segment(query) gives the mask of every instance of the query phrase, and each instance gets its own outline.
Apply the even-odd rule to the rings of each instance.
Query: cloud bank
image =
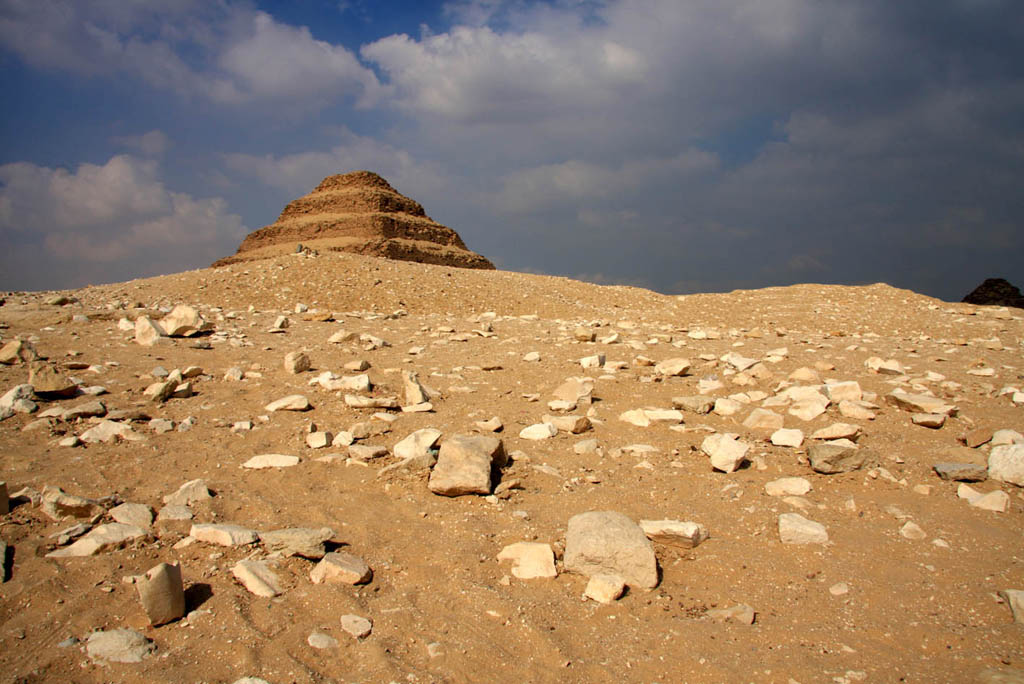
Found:
[[[331,37],[329,21],[354,21],[353,11],[336,8],[311,28],[289,23],[273,10],[235,2],[116,3],[9,0],[0,12],[0,46],[32,69],[84,79],[102,93],[112,78],[133,79],[181,114],[182,130],[167,129],[165,139],[111,134],[110,166],[125,148],[160,163],[175,179],[201,162],[220,180],[225,199],[192,200],[207,211],[177,209],[166,188],[163,216],[206,215],[207,224],[264,226],[287,200],[310,189],[325,175],[363,167],[378,171],[464,237],[469,245],[504,267],[642,284],[669,292],[777,285],[810,280],[855,283],[883,281],[956,300],[989,275],[1024,280],[1017,254],[1024,250],[1024,134],[1024,16],[1012,0],[938,0],[928,3],[894,3],[883,0],[550,0],[461,0],[444,4],[433,24],[374,35],[374,17],[393,8],[359,5],[363,39],[343,43]],[[30,161],[5,167],[4,196],[14,201],[13,181],[63,173]],[[158,168],[131,157],[132,176],[149,186],[160,184]],[[145,212],[117,194],[117,213]],[[140,119],[134,130],[155,128]]]

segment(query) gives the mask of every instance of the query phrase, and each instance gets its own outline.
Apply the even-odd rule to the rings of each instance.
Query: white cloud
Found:
[[[380,86],[372,71],[361,65],[355,55],[345,48],[314,39],[307,27],[298,28],[278,23],[267,13],[257,12],[251,19],[251,27],[220,55],[218,61],[224,73],[237,86],[241,99],[267,97],[277,98],[294,97],[320,99],[346,93],[357,93],[363,106],[373,103],[380,93]]]
[[[241,104],[265,99],[288,100],[291,107],[302,109],[314,108],[344,97],[351,97],[363,105],[371,104],[382,91],[375,75],[346,48],[314,39],[307,28],[282,24],[269,15],[239,3],[186,1],[162,3],[132,1],[112,3],[101,0],[9,0],[0,12],[0,46],[20,56],[28,65],[98,78],[128,74],[156,88],[188,97],[203,97],[224,104]]]
[[[111,279],[172,268],[178,270],[203,266],[233,251],[245,231],[238,216],[231,213],[221,198],[198,199],[167,189],[161,180],[156,162],[118,154],[102,165],[82,164],[73,172],[22,162],[0,166],[0,232],[6,236],[5,278],[11,286],[42,274],[50,277],[50,282],[74,279],[75,274],[108,274]]]

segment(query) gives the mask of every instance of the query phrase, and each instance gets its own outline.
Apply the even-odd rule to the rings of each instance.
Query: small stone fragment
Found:
[[[356,639],[363,639],[370,635],[372,631],[372,621],[364,617],[351,614],[342,615],[341,621],[342,629]]]
[[[166,337],[166,334],[162,327],[145,316],[141,316],[136,319],[134,328],[135,334],[134,341],[141,346],[152,346],[157,343],[160,339]]]
[[[807,519],[797,513],[786,513],[780,515],[778,519],[778,527],[781,542],[785,544],[826,544],[829,540],[828,534],[824,525]]]
[[[554,555],[549,543],[519,542],[504,547],[497,555],[497,561],[513,560],[512,574],[520,579],[553,578],[557,576],[554,560]]]
[[[812,445],[808,451],[808,455],[812,469],[823,474],[833,474],[851,472],[862,468],[867,458],[866,452],[859,450],[855,444],[845,439],[840,439]]]
[[[557,435],[558,431],[556,427],[548,423],[539,423],[527,427],[521,430],[519,434],[519,438],[535,441],[548,439]]]
[[[753,430],[761,430],[775,432],[783,429],[784,421],[784,417],[768,409],[755,408],[743,422],[743,426]]]
[[[911,416],[913,424],[933,429],[940,429],[945,423],[947,415],[935,413],[915,413]]]
[[[921,540],[927,537],[927,535],[922,528],[912,521],[907,521],[900,529],[900,535],[911,540]]]
[[[811,485],[809,481],[804,478],[798,477],[787,477],[768,482],[765,486],[765,492],[770,496],[776,497],[783,496],[802,496],[811,490]]]
[[[704,439],[701,445],[701,450],[709,456],[711,464],[715,469],[728,473],[736,471],[746,459],[746,454],[749,449],[749,445],[741,441],[734,435],[722,434],[713,434]]]
[[[142,528],[147,528],[152,524],[153,518],[153,513],[149,506],[143,504],[133,503],[123,503],[109,510],[110,516],[117,522],[136,526]]]
[[[1011,611],[1014,622],[1020,624],[1024,624],[1024,590],[1017,590],[1007,589],[999,592],[999,594],[1007,604]]]
[[[252,457],[240,466],[249,469],[283,468],[297,465],[301,461],[298,457],[290,455],[278,454],[263,454]]]
[[[713,619],[720,622],[731,621],[749,625],[754,623],[756,615],[755,611],[748,604],[738,604],[728,608],[707,610],[707,615]]]
[[[272,412],[280,410],[295,411],[305,411],[311,409],[312,407],[308,399],[302,395],[295,394],[284,397],[268,404],[264,407],[267,411]]]
[[[260,541],[268,553],[281,555],[287,557],[297,556],[314,560],[322,559],[325,554],[325,543],[334,537],[334,531],[326,527],[320,528],[288,528],[263,532],[258,532]]]
[[[86,653],[91,660],[99,664],[116,663],[139,663],[156,649],[154,643],[137,631],[130,629],[116,629],[114,630],[93,632],[89,636],[86,643]]]
[[[569,519],[567,531],[564,564],[566,570],[590,576],[597,574],[619,575],[627,585],[645,588],[653,588],[658,584],[657,563],[652,544],[637,524],[621,513],[611,511],[580,513]]]
[[[311,647],[319,650],[323,650],[335,648],[339,645],[337,640],[330,636],[321,632],[314,632],[307,637],[307,642]]]
[[[178,490],[174,493],[163,497],[164,504],[178,506],[189,506],[195,503],[213,498],[211,493],[204,480],[200,479],[196,479],[187,482],[180,486]]]
[[[247,590],[258,596],[269,598],[283,593],[283,588],[278,577],[265,561],[243,560],[235,564],[232,569],[232,574]]]
[[[653,368],[657,374],[669,377],[685,376],[691,367],[691,363],[689,359],[683,358],[671,358],[656,364]]]
[[[117,549],[137,540],[148,536],[146,529],[121,523],[111,523],[98,526],[69,546],[46,554],[46,557],[55,558],[80,557],[91,556],[105,551]]]
[[[646,536],[654,542],[686,549],[694,548],[704,541],[709,538],[709,533],[703,525],[693,522],[685,522],[674,520],[640,520],[640,526]]]
[[[599,574],[594,574],[589,579],[584,594],[585,597],[603,604],[608,604],[612,603],[622,596],[625,590],[626,585],[623,579],[617,575]]]
[[[988,471],[987,466],[973,463],[942,462],[940,463],[935,463],[932,467],[934,471],[941,479],[946,480],[966,482],[979,482],[988,479]]]
[[[189,535],[199,541],[224,546],[243,546],[256,543],[258,536],[255,531],[238,525],[230,524],[221,524],[201,523],[192,525]]]
[[[159,626],[183,617],[185,613],[185,598],[181,570],[178,564],[161,563],[148,571],[136,580],[136,587],[143,607],[153,626]]]
[[[306,353],[294,351],[286,354],[284,358],[284,368],[288,373],[297,374],[307,371],[311,368],[311,362],[309,357]]]
[[[988,463],[988,474],[991,479],[1012,484],[1024,488],[1024,444],[1011,444],[994,447],[989,454]]]
[[[350,553],[338,551],[325,554],[310,573],[311,581],[315,584],[326,583],[340,583],[354,585],[367,583],[372,579],[373,573],[364,560]]]
[[[804,437],[803,432],[798,429],[788,429],[782,428],[772,433],[770,440],[773,445],[778,446],[797,448],[803,443]]]
[[[436,494],[447,496],[458,496],[466,494],[490,494],[492,483],[492,469],[504,467],[507,459],[501,440],[488,436],[466,435],[454,435],[442,443],[437,461],[431,473],[428,483],[429,489]]]

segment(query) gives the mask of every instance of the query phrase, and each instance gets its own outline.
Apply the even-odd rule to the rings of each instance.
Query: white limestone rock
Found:
[[[811,483],[803,477],[787,477],[777,479],[767,483],[765,486],[765,492],[770,496],[776,497],[787,496],[802,496],[808,493],[811,489]]]
[[[492,485],[492,471],[503,467],[507,460],[501,440],[490,436],[466,435],[453,435],[441,444],[437,462],[431,472],[427,486],[433,493],[445,496],[458,496],[468,494],[490,494]]]
[[[135,580],[139,598],[152,626],[159,626],[184,617],[186,605],[180,564],[160,563]]]
[[[710,537],[706,527],[696,522],[672,520],[640,520],[640,526],[646,536],[653,542],[686,549],[694,548]]]
[[[189,535],[198,541],[227,547],[252,545],[258,541],[258,535],[254,530],[233,524],[213,523],[201,523],[192,525]]]
[[[532,542],[519,542],[504,547],[497,555],[497,561],[511,560],[513,564],[511,571],[514,576],[521,579],[552,578],[557,576],[554,560],[554,554],[549,544]]]
[[[782,428],[772,433],[770,440],[773,445],[778,446],[796,448],[801,446],[804,439],[804,435],[802,431],[798,429],[790,429]]]
[[[311,581],[315,584],[328,583],[337,583],[353,585],[363,584],[371,581],[373,574],[371,569],[364,560],[350,553],[339,551],[327,553],[313,569],[310,574]]]
[[[291,455],[277,454],[260,454],[247,460],[241,467],[249,469],[257,469],[278,468],[291,467],[297,465],[300,461],[299,457]]]
[[[114,630],[92,632],[86,642],[86,653],[93,662],[102,665],[113,663],[138,663],[153,653],[156,647],[153,642],[137,631],[132,629],[116,629]]]
[[[557,435],[558,430],[555,426],[548,423],[537,423],[522,429],[519,434],[519,438],[535,441],[539,441],[548,439]]]
[[[279,399],[268,404],[264,407],[266,411],[271,412],[282,410],[293,411],[305,411],[313,408],[309,401],[304,395],[294,394]]]
[[[796,513],[786,513],[780,515],[778,519],[778,528],[781,542],[785,544],[826,544],[829,540],[828,534],[824,525],[810,520]]]
[[[232,567],[232,575],[250,592],[258,596],[269,598],[282,594],[284,589],[280,579],[270,566],[265,561],[247,560],[241,560]]]
[[[141,527],[119,523],[110,523],[96,527],[69,546],[49,553],[45,557],[54,558],[85,557],[120,548],[138,540],[145,539],[149,533]]]
[[[994,447],[989,454],[988,463],[988,474],[991,479],[1012,484],[1024,488],[1024,444],[1008,444]]]
[[[626,588],[626,584],[622,578],[616,575],[600,574],[590,576],[583,596],[602,604],[609,604],[613,603],[622,596]]]
[[[701,450],[709,456],[711,464],[715,469],[728,473],[734,472],[745,462],[750,445],[740,440],[734,435],[716,433],[705,438],[701,445]]]
[[[649,589],[658,585],[657,563],[653,546],[640,527],[625,515],[612,511],[596,511],[574,515],[568,522],[564,560],[565,570],[591,576],[598,574],[617,575],[629,586]]]

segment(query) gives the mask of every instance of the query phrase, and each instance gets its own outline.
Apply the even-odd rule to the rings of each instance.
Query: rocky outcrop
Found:
[[[456,232],[432,220],[420,204],[400,194],[382,177],[368,170],[326,177],[311,193],[288,203],[275,223],[250,233],[243,241],[235,254],[215,262],[216,266],[304,251],[340,251],[399,260],[466,268],[493,269],[494,265],[484,257],[469,250]]]
[[[963,298],[962,302],[978,305],[985,305],[1006,306],[1024,308],[1024,296],[1019,289],[1003,278],[989,278]]]

